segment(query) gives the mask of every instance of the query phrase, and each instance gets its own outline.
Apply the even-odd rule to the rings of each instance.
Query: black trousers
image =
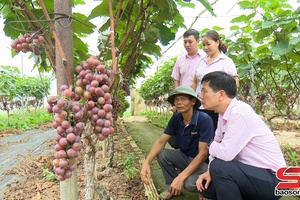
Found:
[[[178,175],[176,168],[182,171],[191,163],[194,158],[190,157],[189,157],[183,153],[180,149],[164,149],[158,154],[157,159],[158,163],[160,166],[164,176],[167,188],[170,188],[169,187],[173,181]],[[196,182],[200,174],[201,174],[207,171],[207,163],[203,163],[200,167],[189,176],[184,182],[184,188],[189,191],[198,193],[197,192]]]
[[[209,168],[212,181],[209,186],[210,187],[201,194],[209,199],[226,200],[277,200],[282,196],[275,196],[274,191],[275,187],[279,182],[274,173],[269,170],[255,167],[238,162],[232,161],[228,162],[218,159],[214,159],[210,164],[210,168]]]

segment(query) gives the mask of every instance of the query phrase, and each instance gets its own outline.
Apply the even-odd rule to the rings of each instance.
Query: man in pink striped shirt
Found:
[[[235,199],[233,200],[246,199],[261,199],[265,200],[270,199],[279,199],[280,196],[275,196],[274,191],[275,187],[279,182],[275,173],[279,168],[287,166],[279,144],[272,132],[259,116],[255,112],[251,106],[236,99],[236,83],[233,77],[224,72],[218,71],[206,74],[201,81],[203,85],[201,92],[200,98],[205,109],[213,110],[219,113],[218,124],[214,139],[209,146],[209,168],[206,173],[200,175],[196,183],[197,187],[201,194],[207,198],[222,200]]]
[[[188,29],[183,35],[183,40],[184,46],[187,52],[177,58],[175,65],[173,69],[171,77],[174,79],[174,88],[178,87],[179,85],[190,86],[191,86],[196,70],[196,68],[199,64],[200,60],[202,56],[206,55],[204,51],[199,49],[198,45],[200,41],[199,37],[199,33],[197,30],[193,29]]]
[[[174,66],[171,76],[174,80],[174,89],[178,87],[179,86],[192,86],[193,81],[196,71],[196,69],[198,66],[202,57],[206,55],[204,51],[199,49],[199,44],[200,40],[198,31],[194,29],[189,29],[184,32],[183,36],[183,40],[184,48],[186,49],[186,53],[183,54],[178,57]],[[174,144],[176,140],[176,136],[172,136],[169,141],[169,144],[173,147],[175,147]],[[196,88],[195,90],[197,94],[198,89]],[[175,107],[174,110],[175,112]]]

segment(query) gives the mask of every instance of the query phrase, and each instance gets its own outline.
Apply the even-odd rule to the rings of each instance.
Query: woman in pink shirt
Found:
[[[202,56],[196,69],[196,73],[195,73],[191,87],[195,90],[199,90],[198,95],[200,95],[202,86],[201,83],[203,76],[210,72],[217,71],[223,71],[230,75],[234,77],[237,86],[239,85],[239,81],[236,66],[231,58],[230,58],[224,54],[227,52],[227,46],[221,39],[218,33],[214,30],[208,30],[202,37],[202,41],[203,49],[207,56]],[[201,105],[200,109],[210,115],[213,120],[215,129],[217,125],[218,115],[212,111],[206,110]]]
[[[218,125],[214,138],[209,147],[209,169],[204,174],[200,175],[196,183],[198,189],[206,198],[222,200],[244,200],[242,199],[253,200],[261,199],[264,200],[276,200],[282,196],[276,196],[274,192],[279,181],[276,176],[277,169],[287,166],[279,144],[271,130],[255,112],[251,106],[241,101],[236,98],[236,83],[233,77],[222,71],[217,71],[206,74],[202,80],[202,89],[200,98],[205,109],[213,110],[219,114]]]

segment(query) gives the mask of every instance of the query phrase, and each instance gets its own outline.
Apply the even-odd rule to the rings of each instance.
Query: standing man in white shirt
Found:
[[[206,55],[203,50],[199,50],[199,44],[200,40],[198,31],[194,29],[189,29],[184,32],[183,37],[183,44],[186,51],[187,52],[183,54],[178,57],[174,66],[171,76],[174,80],[174,89],[175,89],[179,86],[192,86],[193,81],[196,71],[196,69],[200,62],[201,57],[205,56]],[[172,136],[169,141],[169,143],[173,148],[177,148],[175,144],[176,142],[176,136]],[[173,108],[173,111],[176,112],[176,108]],[[197,89],[195,89],[196,93],[197,95]]]
[[[189,29],[183,33],[183,40],[184,48],[186,49],[186,53],[183,54],[178,57],[174,66],[171,77],[174,79],[174,88],[175,88],[181,85],[187,86],[191,86],[193,81],[197,66],[199,65],[200,60],[202,56],[206,55],[204,51],[199,49],[199,44],[200,40],[199,37],[199,33],[197,30],[193,29]]]

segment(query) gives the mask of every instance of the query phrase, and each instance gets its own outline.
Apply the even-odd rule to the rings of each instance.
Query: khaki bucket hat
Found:
[[[196,108],[200,107],[201,103],[200,99],[197,96],[195,91],[189,86],[178,86],[171,94],[167,99],[168,102],[174,106],[174,99],[176,95],[180,94],[184,94],[189,95],[195,98],[196,98],[196,102],[194,106],[194,108]]]

